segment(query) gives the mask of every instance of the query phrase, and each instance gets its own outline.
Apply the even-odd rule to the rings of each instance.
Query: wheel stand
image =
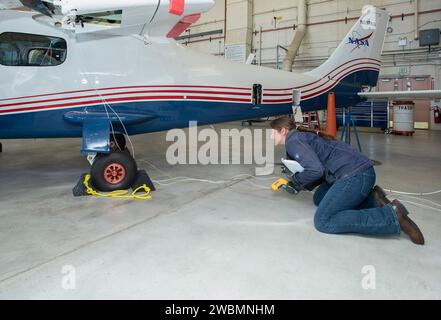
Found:
[[[362,149],[357,129],[355,125],[355,122],[352,116],[352,108],[349,107],[344,109],[343,120],[343,128],[341,136],[341,141],[342,141],[348,144],[351,144],[351,126],[353,128],[357,142],[359,151],[362,153]]]
[[[144,185],[147,185],[151,190],[152,191],[156,191],[156,189],[152,181],[145,170],[139,170],[138,173],[137,177],[134,183],[131,187],[132,190],[135,190]],[[74,196],[77,197],[86,196],[90,196],[87,192],[86,186],[84,184],[84,180],[87,174],[82,174],[78,182],[72,191]],[[94,185],[93,187],[93,183],[92,181],[88,184],[94,189],[96,189]]]

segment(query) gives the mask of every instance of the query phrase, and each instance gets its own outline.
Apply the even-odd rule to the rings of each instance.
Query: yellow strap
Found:
[[[90,195],[102,197],[120,198],[125,199],[148,200],[152,198],[150,194],[151,193],[151,189],[145,184],[139,187],[130,194],[128,190],[117,190],[112,192],[106,193],[101,193],[94,190],[90,187],[89,182],[91,177],[90,175],[86,175],[83,182],[88,194]],[[143,189],[146,193],[139,195],[136,194]]]

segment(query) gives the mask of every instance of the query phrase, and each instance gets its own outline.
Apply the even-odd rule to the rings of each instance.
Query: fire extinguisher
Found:
[[[435,107],[433,108],[434,112],[434,121],[436,124],[440,124],[441,122],[441,116],[440,109],[439,107]]]

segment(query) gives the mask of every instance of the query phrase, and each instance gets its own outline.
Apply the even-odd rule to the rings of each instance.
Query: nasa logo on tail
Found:
[[[370,47],[370,43],[369,41],[373,34],[373,32],[366,36],[362,37],[359,33],[354,31],[352,35],[352,36],[349,37],[348,43],[349,45],[353,45],[355,46],[351,52],[352,52],[363,47]]]

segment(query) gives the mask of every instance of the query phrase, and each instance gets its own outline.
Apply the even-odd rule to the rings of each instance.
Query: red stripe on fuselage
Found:
[[[55,105],[30,107],[5,110],[0,110],[0,114],[17,112],[26,111],[35,111],[43,109],[48,110],[54,109],[80,106],[85,105],[102,105],[107,103],[122,102],[128,102],[148,100],[184,100],[182,101],[191,100],[200,100],[215,101],[238,102],[251,103],[251,99],[228,98],[218,97],[194,96],[139,96],[141,97],[121,98],[115,98],[100,100],[92,100],[80,102],[75,102]]]
[[[246,90],[250,92],[251,88],[235,87],[210,86],[185,85],[159,85],[155,86],[151,85],[149,86],[131,86],[113,87],[105,88],[89,89],[63,92],[47,94],[34,95],[30,96],[18,97],[14,98],[0,99],[0,101],[7,101],[23,99],[35,98],[39,97],[59,95],[68,94],[79,93],[99,91],[114,90],[130,89],[155,88],[190,88],[213,89],[219,89],[242,90]]]
[[[135,94],[150,93],[155,93],[153,94],[162,93],[171,93],[207,94],[218,95],[249,96],[251,100],[251,93],[228,92],[206,91],[197,91],[175,90],[156,90],[154,91],[133,91],[125,92],[109,93],[96,95],[92,95],[73,97],[52,99],[46,100],[42,100],[26,102],[18,103],[6,104],[0,105],[0,108],[27,105],[39,103],[46,103],[63,101],[81,99],[95,98],[111,96]]]

